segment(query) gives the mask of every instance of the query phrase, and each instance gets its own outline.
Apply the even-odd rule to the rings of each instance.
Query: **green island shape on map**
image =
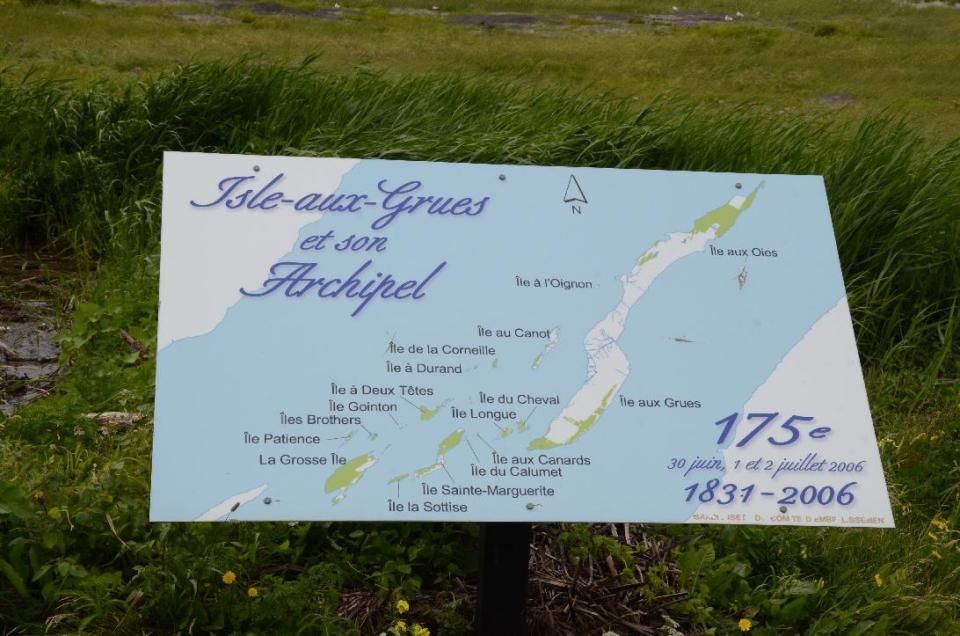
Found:
[[[436,462],[428,466],[419,469],[414,472],[414,477],[422,477],[441,468],[443,466],[445,454],[457,446],[462,440],[464,433],[464,429],[457,429],[445,438],[439,443]]]
[[[708,231],[712,226],[717,225],[716,238],[718,238],[728,231],[734,224],[740,215],[750,207],[757,193],[763,186],[765,182],[761,182],[746,198],[739,208],[732,205],[729,202],[703,215],[694,222],[692,233],[699,233]]]
[[[375,457],[371,453],[366,453],[352,459],[345,464],[338,467],[325,482],[325,492],[330,493],[340,491],[342,492],[334,499],[334,503],[339,503],[345,494],[341,491],[346,491],[362,477],[366,470],[372,466],[376,461]]]
[[[420,412],[420,419],[423,421],[428,421],[437,415],[443,407],[447,404],[449,400],[445,400],[433,409],[431,409],[424,405],[419,405],[418,408]]]

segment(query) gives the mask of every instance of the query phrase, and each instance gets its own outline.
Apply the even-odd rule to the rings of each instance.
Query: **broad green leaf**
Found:
[[[11,515],[22,520],[30,517],[33,513],[33,506],[29,500],[18,486],[10,482],[0,481],[0,515]]]

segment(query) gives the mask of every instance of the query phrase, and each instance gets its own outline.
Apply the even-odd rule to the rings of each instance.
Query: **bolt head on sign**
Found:
[[[889,527],[893,521],[858,359],[823,181],[819,176],[708,173],[178,153],[166,153],[164,161],[162,245],[151,519],[157,521],[272,520],[612,521]]]

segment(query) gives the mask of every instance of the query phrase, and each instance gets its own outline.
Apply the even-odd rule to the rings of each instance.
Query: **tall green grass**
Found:
[[[547,91],[535,92],[483,81],[424,78],[390,81],[371,74],[318,75],[305,66],[295,70],[242,63],[191,66],[123,92],[101,87],[78,89],[68,84],[0,79],[0,247],[53,244],[94,256],[155,250],[158,238],[161,152],[176,150],[613,167],[818,174],[825,177],[862,355],[867,363],[915,362],[930,365],[932,375],[953,372],[960,272],[960,142],[931,148],[892,115],[877,116],[854,128],[804,118],[770,119],[743,107],[722,112],[705,111],[688,104],[659,101],[646,105]]]
[[[106,262],[91,289],[76,291],[77,279],[68,280],[63,305],[81,298],[61,339],[63,368],[54,394],[0,421],[0,633],[358,633],[358,622],[343,617],[353,598],[386,608],[361,630],[373,634],[388,626],[394,593],[415,600],[411,616],[445,633],[465,633],[469,618],[460,581],[476,579],[476,528],[462,524],[147,524],[149,423],[122,433],[101,432],[84,413],[115,410],[152,411],[154,360],[132,361],[120,329],[147,343],[155,336],[161,152],[167,149],[462,161],[825,174],[866,373],[898,530],[719,527],[656,528],[676,546],[669,563],[648,568],[644,588],[654,600],[672,597],[680,585],[690,597],[646,617],[652,627],[678,619],[686,633],[735,633],[738,619],[752,617],[756,634],[793,633],[828,634],[957,633],[960,617],[960,495],[956,451],[960,422],[956,388],[935,383],[955,375],[960,279],[960,150],[957,143],[932,149],[890,115],[848,129],[820,120],[773,120],[741,108],[718,113],[666,101],[645,105],[493,85],[485,81],[430,78],[393,81],[363,74],[339,77],[241,63],[189,67],[126,91],[0,80],[0,249],[55,248]],[[220,578],[228,568],[239,576],[232,586]]]

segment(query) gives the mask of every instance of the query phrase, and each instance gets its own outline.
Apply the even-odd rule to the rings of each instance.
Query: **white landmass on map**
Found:
[[[584,344],[588,359],[587,379],[562,412],[550,424],[545,435],[531,442],[530,449],[543,449],[568,444],[592,427],[625,381],[630,371],[630,362],[616,342],[622,334],[631,309],[660,275],[682,258],[703,251],[709,242],[725,232],[735,221],[739,213],[749,207],[757,190],[749,197],[735,196],[725,205],[701,217],[690,232],[671,233],[665,240],[658,241],[640,257],[629,274],[621,278],[623,292],[619,304],[587,333]],[[700,227],[702,222],[710,223],[705,227]]]
[[[235,511],[244,504],[255,499],[268,488],[267,483],[258,487],[242,493],[230,497],[213,507],[194,519],[194,521],[216,521]]]
[[[729,523],[770,523],[770,516],[791,515],[790,525],[846,525],[840,520],[825,520],[823,516],[854,517],[848,524],[893,528],[894,523],[860,366],[847,300],[844,296],[834,307],[824,314],[782,360],[764,383],[754,392],[741,411],[741,418],[728,439],[739,440],[756,426],[757,420],[746,421],[742,414],[780,412],[780,418],[771,424],[771,430],[756,436],[750,445],[739,449],[732,443],[722,452],[727,472],[720,476],[722,483],[734,483],[741,487],[755,484],[755,490],[745,504],[737,500],[734,512],[744,516],[723,521]],[[775,462],[774,471],[783,459],[800,460],[814,452],[818,460],[849,463],[865,460],[862,472],[833,472],[823,471],[783,472],[773,478],[773,472],[743,470],[743,463],[762,455]],[[841,506],[835,501],[828,505],[790,505],[783,514],[778,503],[782,487],[831,486],[836,490],[850,482],[858,482],[848,490],[855,496],[850,506]],[[822,426],[831,426],[830,438],[817,440],[804,434],[791,446],[778,448],[766,442],[768,435],[784,436],[778,425],[793,414],[816,417],[813,422],[797,425],[802,434]],[[723,513],[724,509],[716,504],[701,504],[698,513]],[[690,474],[690,483],[718,476],[714,473],[707,476]],[[742,462],[740,471],[733,469],[738,458]],[[775,496],[761,496],[760,492],[774,492]]]
[[[544,346],[543,350],[537,355],[530,367],[534,370],[538,369],[541,365],[545,356],[551,352],[559,343],[559,327],[557,326],[549,330],[548,341]]]
[[[286,176],[277,187],[297,197],[311,192],[332,193],[337,189],[343,176],[357,164],[358,160],[327,158],[264,157],[245,155],[218,155],[215,172],[211,170],[210,154],[166,152],[164,156],[162,242],[165,247],[160,265],[160,310],[157,351],[177,340],[208,333],[220,323],[228,309],[241,298],[239,288],[260,289],[271,265],[292,249],[300,228],[319,219],[322,214],[296,212],[289,206],[280,206],[271,211],[217,208],[193,208],[189,201],[213,201],[219,196],[218,183],[228,176],[257,175],[256,181],[248,188],[259,189],[280,172]],[[248,189],[245,183],[239,191]]]

